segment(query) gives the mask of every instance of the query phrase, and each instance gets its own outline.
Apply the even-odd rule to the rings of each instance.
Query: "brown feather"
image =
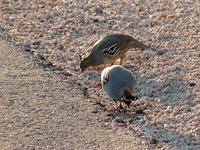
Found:
[[[131,103],[132,100],[137,100],[138,98],[137,97],[132,95],[132,93],[128,90],[124,90],[124,94],[123,92],[125,100],[123,102],[129,107]]]

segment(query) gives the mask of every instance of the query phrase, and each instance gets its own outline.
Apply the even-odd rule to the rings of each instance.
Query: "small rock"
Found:
[[[141,6],[138,7],[138,12],[141,12],[145,9]]]
[[[191,110],[191,106],[186,104],[186,105],[181,106],[181,110],[185,111],[186,112],[190,112]]]
[[[125,122],[121,117],[117,117],[111,122],[114,123],[118,123],[125,124]]]
[[[136,26],[134,22],[131,22],[127,24],[127,27],[132,28],[134,28]]]
[[[67,72],[62,72],[63,75],[68,76],[73,76],[71,73]]]
[[[141,144],[145,144],[147,142],[143,141],[142,140]]]
[[[33,95],[38,96],[40,94],[36,93],[33,93]]]
[[[64,48],[64,47],[61,43],[58,47],[59,50],[63,50]]]
[[[150,97],[154,97],[154,94],[150,93],[149,94],[148,96]]]
[[[36,58],[41,60],[45,60],[45,58],[42,54],[36,53],[35,54]]]
[[[130,118],[129,120],[128,118],[128,123],[131,124],[133,123],[135,119],[134,118]]]
[[[32,43],[32,45],[37,46],[38,46],[43,42],[39,41],[36,41]]]
[[[108,113],[107,116],[114,116],[116,115],[112,113]]]
[[[170,18],[175,19],[176,17],[176,15],[174,14],[170,15],[167,17]]]
[[[82,90],[82,95],[83,93],[84,97],[89,97],[88,88],[86,87],[85,86]]]
[[[171,86],[167,86],[167,87],[163,89],[163,93],[172,93],[173,89]]]
[[[98,14],[102,14],[103,12],[103,8],[101,7],[97,7],[95,10],[96,13]]]
[[[165,53],[165,51],[163,50],[158,50],[157,55],[164,55]]]
[[[175,116],[180,112],[176,109],[173,109],[172,115]]]
[[[138,109],[137,111],[136,109],[136,114],[144,114],[144,111],[142,109]]]
[[[164,112],[167,113],[167,114],[172,112],[173,110],[171,106],[168,106]]]
[[[53,44],[56,45],[59,43],[57,41],[53,41]]]
[[[150,144],[157,144],[157,140],[154,138],[153,137],[150,141]]]
[[[44,37],[44,35],[45,34],[41,33],[39,35],[40,39],[42,37]]]
[[[167,16],[167,14],[163,12],[162,11],[159,15],[159,19],[166,18]]]
[[[177,66],[175,67],[175,71],[181,72],[179,71],[183,70],[183,67],[179,66]]]
[[[145,59],[148,60],[152,57],[151,54],[144,52],[143,54]]]
[[[93,21],[94,23],[98,23],[99,21],[99,19],[98,18],[94,18]]]
[[[191,87],[196,86],[196,83],[193,83],[193,82],[188,85]]]
[[[43,63],[42,61],[42,66],[45,68],[49,68],[53,66],[53,64],[49,61],[44,61]]]
[[[158,37],[159,40],[166,40],[164,41],[169,40],[173,37],[172,36],[164,34],[160,34]]]
[[[100,111],[96,110],[92,110],[94,111],[91,111],[91,113],[98,113]]]
[[[131,124],[135,121],[137,120],[141,120],[141,117],[137,116],[134,117],[127,120],[129,121],[126,121],[130,124]]]
[[[138,24],[139,26],[144,27],[148,27],[149,23],[144,21],[140,21]]]
[[[73,61],[73,58],[69,57],[66,59],[69,61]]]
[[[200,133],[200,128],[199,127],[193,130],[195,133]]]
[[[30,52],[31,51],[31,47],[30,44],[26,44],[24,47],[24,51],[26,51]]]
[[[143,55],[142,57],[136,57],[138,56],[134,57],[137,58],[137,61],[141,59],[141,58],[147,60],[148,60],[154,57],[155,56],[155,52],[151,51],[145,51],[144,50]],[[146,66],[148,66],[147,63]]]

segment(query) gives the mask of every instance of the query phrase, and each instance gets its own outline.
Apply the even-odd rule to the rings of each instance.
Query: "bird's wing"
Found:
[[[113,44],[110,46],[104,49],[103,50],[103,54],[106,55],[115,55],[115,54],[119,49],[119,48],[116,43],[114,44]]]
[[[142,42],[139,41],[135,39],[133,39],[132,42],[130,42],[131,47],[134,48],[140,48],[144,49],[148,48],[153,50],[156,51],[156,49],[152,47],[142,43]]]

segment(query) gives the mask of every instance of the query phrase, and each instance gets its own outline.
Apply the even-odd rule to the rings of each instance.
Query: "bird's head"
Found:
[[[81,72],[83,72],[92,65],[90,65],[90,61],[89,57],[86,57],[82,59],[82,56],[79,55],[79,56],[81,60],[80,66]]]

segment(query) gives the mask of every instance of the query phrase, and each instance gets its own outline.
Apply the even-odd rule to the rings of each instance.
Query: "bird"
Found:
[[[102,88],[112,100],[114,100],[115,103],[117,108],[118,108],[117,101],[121,102],[120,103],[119,107],[122,108],[121,103],[122,102],[126,104],[129,109],[129,107],[132,101],[134,101],[138,99],[137,96],[133,96],[132,92],[136,85],[137,84],[135,75],[134,74],[134,73],[120,65],[114,65],[104,68],[101,74],[101,82]]]
[[[97,68],[101,68],[106,66],[110,66],[114,64],[117,60],[119,60],[119,64],[122,65],[123,60],[128,49],[133,48],[139,48],[144,49],[149,48],[154,50],[153,48],[142,43],[132,37],[132,36],[124,34],[110,34],[106,36],[97,41],[93,46],[93,47],[90,52],[86,57],[82,59],[82,57],[80,54],[79,56],[81,60],[80,66],[81,72],[84,72],[86,70],[92,70],[90,69],[96,70]]]

